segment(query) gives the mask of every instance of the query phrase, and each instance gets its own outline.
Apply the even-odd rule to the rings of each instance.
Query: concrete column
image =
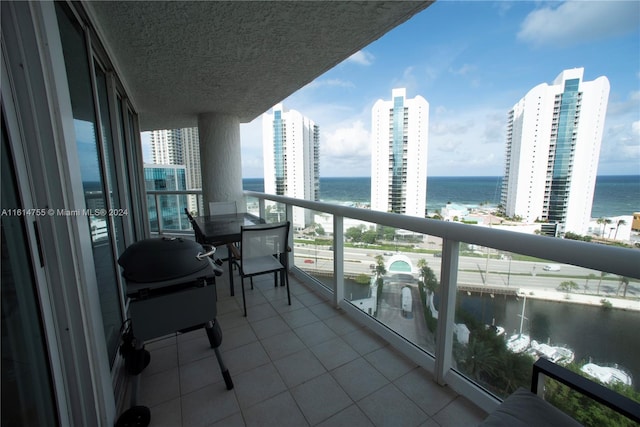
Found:
[[[238,204],[238,211],[246,211],[243,195],[241,161],[240,123],[238,118],[234,116],[216,113],[200,113],[198,117],[198,124],[203,197],[205,214],[209,212],[209,202],[236,200]]]

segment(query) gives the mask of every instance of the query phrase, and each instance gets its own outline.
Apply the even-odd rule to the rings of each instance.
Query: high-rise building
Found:
[[[314,201],[319,201],[319,127],[314,122],[297,111],[284,109],[282,104],[278,104],[272,108],[272,113],[267,112],[263,116],[263,141],[264,185],[265,193],[273,194]],[[307,210],[294,210],[293,226],[302,229],[311,223],[311,213]]]
[[[371,210],[390,212],[425,218],[427,175],[427,163],[429,103],[421,95],[411,99],[406,99],[406,88],[392,89],[392,101],[377,100],[372,109],[372,128],[371,132],[372,144],[371,179]]]
[[[156,130],[151,132],[151,143],[153,158],[153,164],[172,165],[179,165],[184,164],[183,159],[182,137],[180,129],[171,129],[167,130]]]
[[[187,207],[187,195],[170,194],[168,195],[147,195],[148,212],[151,231],[160,231],[160,225],[162,230],[187,230],[191,229],[191,225],[185,215],[183,215],[184,208]],[[184,165],[154,165],[144,164],[145,188],[146,191],[165,191],[186,190],[186,171]]]
[[[202,189],[202,183],[200,161],[199,136],[197,127],[180,129],[181,139],[182,141],[183,163],[186,167],[186,185],[187,189]]]
[[[199,135],[197,126],[189,128],[184,128],[180,130],[182,139],[183,157],[184,164],[186,168],[186,188],[189,190],[198,189],[202,189],[202,178],[200,160]],[[187,195],[189,212],[198,212],[198,197],[200,200],[200,204],[202,207],[202,195]]]
[[[197,127],[166,130],[156,130],[151,132],[151,145],[153,156],[153,163],[157,165],[185,165],[186,169],[186,190],[202,189],[202,184],[200,162],[199,136]],[[198,212],[198,196],[194,195],[187,195],[189,212]]]
[[[610,88],[608,79],[603,76],[588,82],[583,80],[584,68],[577,68],[562,71],[551,85],[543,83],[530,90],[513,108],[508,114],[505,170],[502,187],[501,206],[507,216],[517,216],[526,221],[541,221],[549,224],[542,228],[544,233],[557,235],[568,231],[580,234],[586,233],[590,219],[601,144]]]

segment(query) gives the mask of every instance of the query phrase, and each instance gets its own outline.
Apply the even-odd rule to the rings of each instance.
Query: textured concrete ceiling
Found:
[[[198,112],[217,112],[238,116],[242,122],[249,122],[320,75],[431,4],[431,2],[373,1],[150,1],[107,1],[85,3],[90,14],[96,21],[96,28],[105,41],[106,46],[139,113],[142,130],[195,126]]]

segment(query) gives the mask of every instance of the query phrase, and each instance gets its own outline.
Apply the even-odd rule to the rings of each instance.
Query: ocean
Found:
[[[427,211],[431,213],[444,207],[448,202],[475,207],[482,205],[498,206],[500,200],[501,182],[501,177],[427,177],[427,195],[426,199]],[[623,176],[597,176],[591,218],[612,217],[624,215],[631,215],[635,212],[640,212],[640,175],[627,175]],[[340,178],[320,178],[320,201],[335,204],[356,203],[370,203],[370,177],[356,177]],[[262,178],[244,178],[242,187],[246,190],[264,192],[264,182]]]

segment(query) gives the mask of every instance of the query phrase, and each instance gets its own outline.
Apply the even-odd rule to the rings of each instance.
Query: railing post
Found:
[[[290,221],[290,232],[288,238],[288,246],[293,249],[288,254],[288,265],[293,266],[295,262],[294,253],[294,240],[293,235],[294,235],[293,212],[293,205],[289,204],[286,204],[285,207],[286,216],[286,220]]]
[[[438,313],[438,318],[436,336],[435,361],[435,370],[434,375],[437,382],[441,385],[446,385],[445,376],[451,368],[452,364],[453,330],[454,326],[458,268],[459,242],[444,238],[443,240],[441,274],[440,282],[441,296]]]
[[[154,194],[155,203],[156,207],[156,212],[158,224],[158,234],[161,234],[163,230],[162,225],[161,208],[160,210],[159,196],[158,194]]]
[[[333,215],[333,257],[334,279],[335,290],[334,295],[334,303],[335,307],[339,307],[339,304],[343,301],[344,297],[344,237],[343,216]]]
[[[264,198],[260,198],[258,201],[259,211],[259,217],[262,218],[266,218],[265,201],[265,199]]]

